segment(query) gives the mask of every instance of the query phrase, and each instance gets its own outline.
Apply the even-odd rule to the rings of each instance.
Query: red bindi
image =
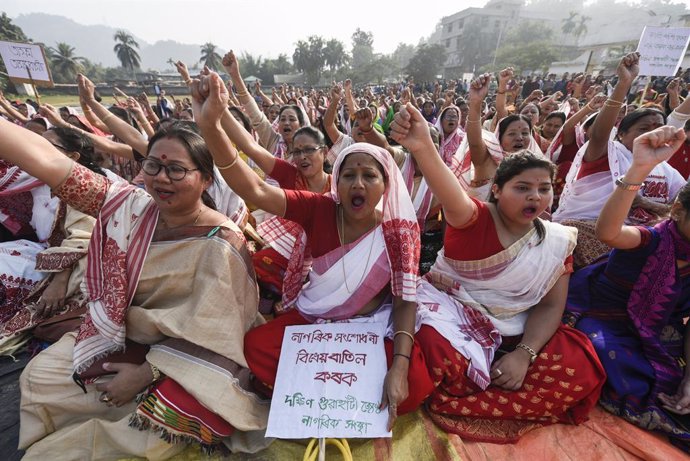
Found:
[[[166,160],[167,159],[167,155],[163,154],[161,157],[162,160]]]

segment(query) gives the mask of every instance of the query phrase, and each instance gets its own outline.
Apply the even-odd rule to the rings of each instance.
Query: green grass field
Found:
[[[49,104],[56,107],[65,106],[79,107],[79,98],[75,95],[40,95],[40,102],[43,104]],[[11,101],[17,100],[24,101],[28,97],[25,95],[5,94],[6,98]],[[115,103],[115,99],[110,96],[103,96],[102,104],[109,106]],[[149,98],[150,104],[155,104],[155,98]]]

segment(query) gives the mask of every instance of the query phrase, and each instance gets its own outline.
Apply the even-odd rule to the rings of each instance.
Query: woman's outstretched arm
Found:
[[[476,206],[466,193],[456,177],[445,164],[439,155],[431,139],[427,123],[419,111],[410,104],[400,109],[391,126],[391,137],[410,151],[414,157],[433,194],[442,203],[446,220],[452,227],[462,227],[471,220],[476,210]]]
[[[3,119],[0,119],[0,138],[4,141],[0,142],[0,158],[8,161],[53,188],[59,186],[69,174],[73,161],[61,152],[43,137]]]
[[[618,249],[630,249],[639,246],[641,239],[640,230],[633,226],[628,226],[624,224],[633,201],[637,195],[637,189],[631,188],[642,184],[655,166],[671,157],[685,140],[685,135],[683,129],[663,126],[636,138],[633,145],[633,161],[625,176],[620,178],[625,183],[616,187],[602,209],[596,224],[595,232],[598,239],[609,246]]]
[[[239,159],[239,154],[233,146],[221,125],[221,119],[227,111],[228,99],[228,92],[217,73],[213,72],[208,75],[201,76],[199,80],[195,80],[192,85],[192,94],[194,115],[209,149],[223,177],[230,186],[234,190],[246,201],[253,203],[265,211],[280,216],[284,216],[286,209],[286,199],[283,191],[266,183],[244,162]]]

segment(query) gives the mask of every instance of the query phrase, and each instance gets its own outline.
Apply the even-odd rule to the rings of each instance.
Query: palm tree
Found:
[[[212,70],[220,70],[222,67],[222,59],[220,55],[216,52],[216,45],[210,42],[206,42],[201,48],[201,58],[199,62],[206,66]]]
[[[84,71],[84,66],[85,58],[74,55],[76,49],[65,42],[58,42],[55,48],[50,47],[48,54],[50,58],[51,67],[58,80],[65,82],[73,82],[79,72]]]
[[[578,23],[572,33],[576,38],[578,41],[580,37],[581,36],[587,33],[588,29],[586,23],[592,18],[584,15],[580,15],[580,18]]]
[[[562,20],[562,24],[561,31],[566,35],[571,35],[574,31],[577,26],[576,19],[575,19],[578,15],[578,13],[574,11],[569,11],[569,17]]]
[[[141,59],[137,51],[139,47],[138,43],[134,40],[133,36],[124,30],[118,30],[114,36],[114,40],[119,43],[115,45],[114,50],[123,67],[130,70],[134,75],[134,70],[140,67]]]
[[[323,51],[325,62],[331,71],[333,71],[342,66],[346,63],[347,56],[346,56],[343,43],[336,39],[331,39],[327,41]]]

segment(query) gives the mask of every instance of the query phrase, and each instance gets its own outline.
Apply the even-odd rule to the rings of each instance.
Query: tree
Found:
[[[324,52],[325,42],[322,37],[313,35],[309,37],[307,42],[301,40],[296,44],[296,48],[293,54],[293,61],[296,69],[305,73],[307,78],[307,82],[312,85],[316,84],[320,80],[321,74],[325,64]]]
[[[415,81],[420,82],[430,82],[435,80],[436,76],[442,68],[446,58],[446,52],[444,46],[437,44],[431,45],[425,44],[421,44],[417,49],[414,55],[410,60],[408,64],[405,68],[405,72],[410,76],[414,77]]]
[[[333,71],[343,66],[347,63],[348,58],[344,48],[344,44],[340,41],[336,39],[331,39],[326,42],[323,52],[325,63],[331,71]]]
[[[553,30],[541,22],[530,22],[511,29],[503,43],[505,44],[498,49],[496,55],[496,66],[500,69],[511,65],[518,71],[543,71],[557,58],[558,54],[553,43]]]
[[[578,13],[574,11],[569,11],[569,18],[562,19],[562,23],[561,30],[565,35],[569,35],[573,34],[574,30],[576,29],[577,25],[576,19],[578,15]]]
[[[140,67],[141,59],[137,51],[139,47],[138,43],[134,40],[133,36],[124,30],[118,30],[114,36],[114,40],[117,42],[114,48],[114,50],[118,59],[121,63],[123,68],[127,69],[134,74],[134,70]]]
[[[75,56],[75,48],[64,42],[59,42],[55,48],[49,48],[50,52],[50,60],[54,78],[60,83],[72,83],[75,81],[77,74],[85,69],[84,63],[86,58]]]
[[[247,52],[243,52],[241,56],[241,67],[242,73],[245,77],[254,76],[261,78],[260,74],[261,72],[262,59],[261,56],[255,56]]]
[[[356,71],[371,63],[374,59],[373,46],[373,34],[370,32],[361,31],[358,27],[356,31],[352,36],[352,42],[353,46],[352,53],[352,68]]]
[[[414,55],[416,49],[414,45],[409,44],[399,43],[395,50],[391,56],[392,61],[396,67],[396,74],[400,74],[405,67],[407,66]]]
[[[201,59],[198,61],[210,69],[216,71],[222,69],[222,59],[220,55],[216,52],[216,45],[210,42],[208,42],[201,46]]]
[[[274,74],[288,74],[294,69],[286,54],[281,54],[275,59],[267,59],[262,62],[259,70],[255,75],[261,79],[265,84],[274,84]],[[244,69],[244,62],[243,67]]]
[[[491,64],[496,45],[498,41],[498,36],[499,32],[492,28],[483,27],[478,21],[473,21],[468,23],[464,26],[458,50],[459,60],[456,65],[465,72],[474,72],[484,68]],[[502,42],[505,42],[505,38]]]
[[[583,15],[580,15],[580,18],[578,23],[574,30],[572,32],[578,41],[580,37],[581,36],[587,33],[588,29],[586,24],[591,20],[591,17]]]

